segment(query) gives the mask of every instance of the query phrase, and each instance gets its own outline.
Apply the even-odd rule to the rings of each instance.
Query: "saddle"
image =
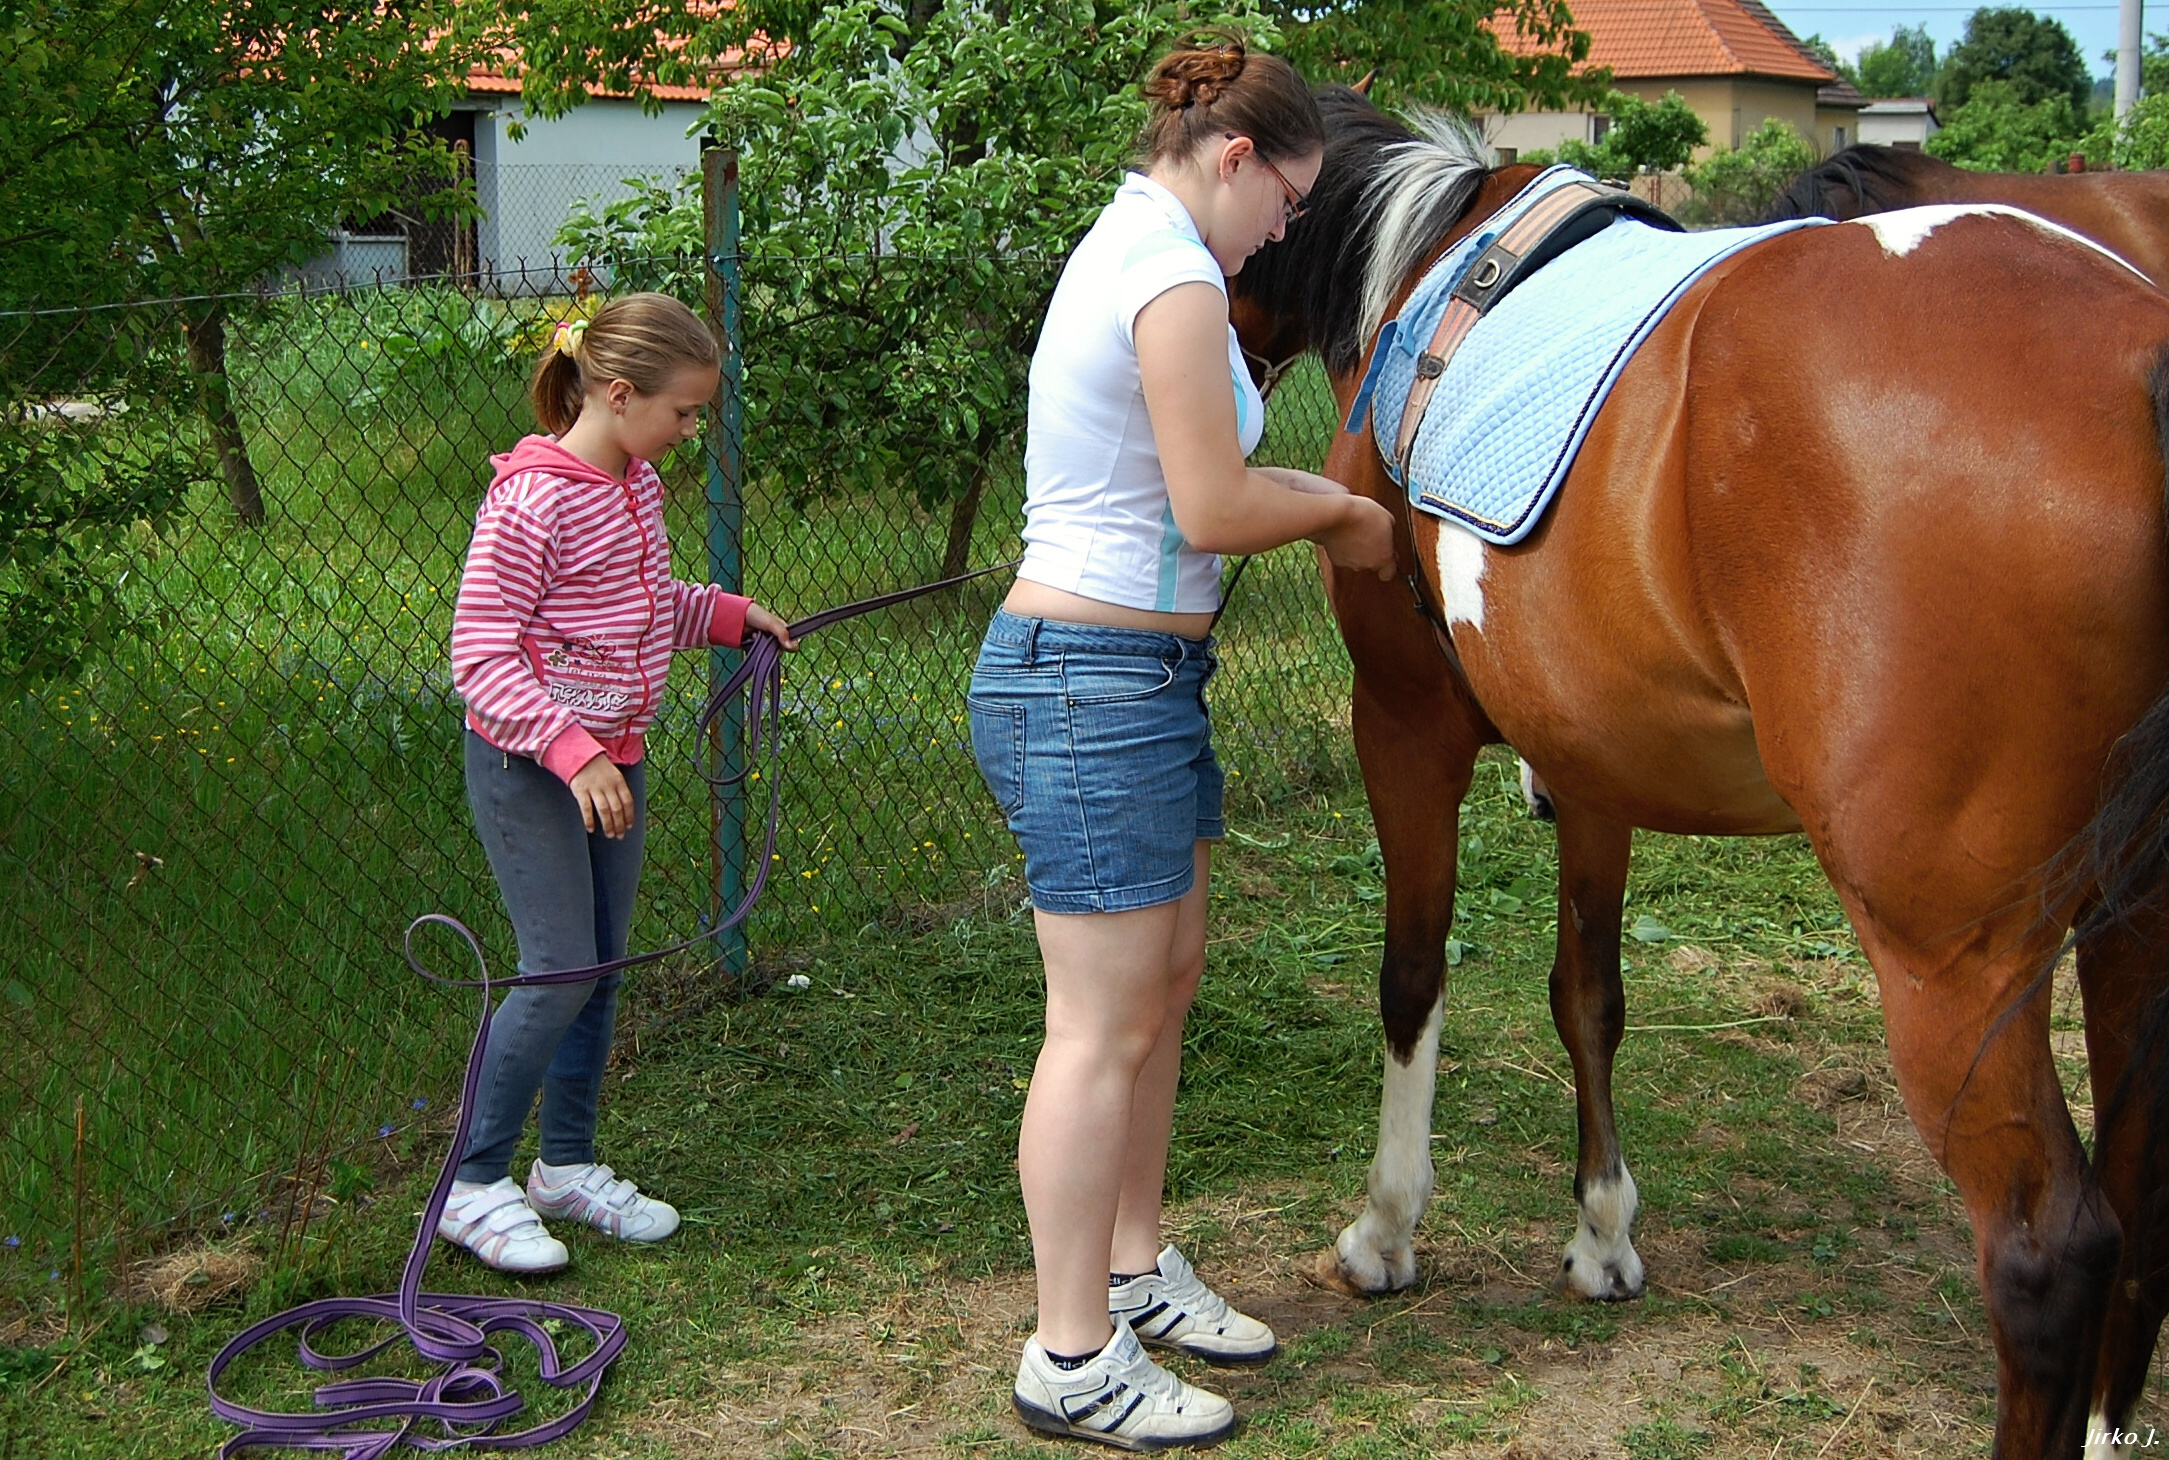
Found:
[[[1806,221],[1687,234],[1661,210],[1568,168],[1555,166],[1540,174],[1474,234],[1446,252],[1418,283],[1396,317],[1381,328],[1368,370],[1351,407],[1346,430],[1362,430],[1367,417],[1386,468],[1416,507],[1465,527],[1487,542],[1511,546],[1533,530],[1570,468],[1610,389],[1640,344],[1691,284],[1719,260]]]
[[[1620,217],[1630,217],[1657,229],[1679,232],[1682,226],[1656,205],[1563,167],[1541,174],[1475,236],[1473,251],[1468,242],[1439,261],[1432,272],[1454,260],[1459,271],[1450,277],[1447,305],[1417,360],[1413,382],[1401,409],[1391,458],[1397,480],[1405,480],[1418,427],[1450,359],[1477,323],[1527,278],[1570,249],[1598,235]],[[1382,326],[1377,352],[1344,429],[1359,430],[1390,341],[1400,328],[1400,316]],[[1562,174],[1549,191],[1539,191],[1547,180]]]

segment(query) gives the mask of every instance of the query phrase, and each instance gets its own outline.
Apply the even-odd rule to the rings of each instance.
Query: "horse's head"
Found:
[[[1326,126],[1325,160],[1305,218],[1292,226],[1282,240],[1259,251],[1231,281],[1231,318],[1260,390],[1309,350],[1318,350],[1337,385],[1351,384],[1380,325],[1426,266],[1447,246],[1505,203],[1537,170],[1526,166],[1494,169],[1492,154],[1476,128],[1461,118],[1432,113],[1416,117],[1416,130],[1384,114],[1353,88],[1331,87],[1318,95]]]

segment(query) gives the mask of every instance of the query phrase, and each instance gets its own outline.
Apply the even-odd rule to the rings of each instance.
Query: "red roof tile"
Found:
[[[1834,72],[1810,56],[1784,26],[1753,0],[1634,0],[1571,0],[1575,26],[1591,35],[1590,67],[1607,67],[1620,80],[1746,75],[1786,78],[1826,84],[1836,79]],[[1544,48],[1521,37],[1509,15],[1499,15],[1490,22],[1503,47],[1516,54],[1535,54]]]

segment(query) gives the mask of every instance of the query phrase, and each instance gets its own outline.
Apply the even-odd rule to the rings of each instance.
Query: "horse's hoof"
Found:
[[[1639,1299],[1644,1294],[1644,1275],[1637,1257],[1624,1264],[1612,1260],[1600,1263],[1578,1258],[1571,1252],[1563,1258],[1557,1289],[1564,1295],[1597,1302],[1624,1302]]]
[[[1388,1292],[1390,1288],[1369,1289],[1362,1285],[1346,1267],[1336,1249],[1330,1247],[1317,1252],[1309,1261],[1299,1265],[1298,1270],[1301,1276],[1317,1286],[1354,1298],[1372,1298]]]

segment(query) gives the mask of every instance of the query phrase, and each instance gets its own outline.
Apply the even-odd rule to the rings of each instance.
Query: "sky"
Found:
[[[1818,33],[1849,61],[1870,41],[1887,41],[1896,25],[1925,26],[1936,43],[1939,58],[1963,36],[1966,18],[1977,6],[1933,0],[1923,4],[1865,3],[1861,0],[1800,0],[1796,3],[1763,0],[1796,34],[1804,38]],[[2025,0],[2001,0],[2060,21],[2071,34],[2096,77],[2113,75],[2114,64],[2100,58],[2115,48],[2119,21],[2116,0],[2080,0],[2067,4],[2027,4]],[[2143,18],[2147,32],[2169,31],[2169,0],[2152,0]]]

